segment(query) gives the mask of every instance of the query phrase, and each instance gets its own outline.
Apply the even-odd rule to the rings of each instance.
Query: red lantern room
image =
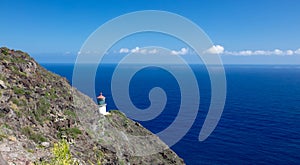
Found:
[[[105,105],[105,98],[102,94],[102,91],[98,97],[97,96],[98,105]]]

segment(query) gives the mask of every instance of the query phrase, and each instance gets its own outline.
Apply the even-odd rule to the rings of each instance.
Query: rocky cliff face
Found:
[[[48,162],[53,156],[51,151],[54,143],[58,142],[62,139],[68,140],[73,158],[82,164],[95,164],[98,162],[105,164],[184,164],[183,160],[167,147],[159,138],[144,128],[138,123],[128,119],[125,115],[118,111],[112,111],[111,115],[105,116],[99,114],[97,105],[89,98],[70,86],[67,80],[46,70],[37,63],[26,53],[19,51],[15,51],[5,48],[0,48],[0,160],[1,164],[7,163],[24,164],[37,163],[41,161]]]

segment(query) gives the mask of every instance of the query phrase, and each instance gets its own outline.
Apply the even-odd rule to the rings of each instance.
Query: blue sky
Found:
[[[89,35],[101,25],[113,18],[130,12],[144,10],[162,10],[172,12],[183,16],[194,22],[206,32],[216,46],[217,44],[224,49],[220,54],[225,63],[264,63],[275,63],[300,64],[300,58],[296,51],[300,48],[300,1],[296,0],[224,0],[220,1],[214,0],[193,0],[189,1],[177,0],[96,0],[88,1],[80,0],[76,1],[72,0],[43,0],[39,1],[35,0],[1,0],[1,5],[0,46],[6,46],[10,48],[23,50],[28,52],[41,61],[67,61],[73,58]],[[158,36],[152,35],[144,36],[137,36],[139,43],[129,42],[131,41],[123,42],[116,46],[117,52],[121,47],[133,49],[137,46],[147,46],[148,40]],[[176,41],[170,41],[166,46],[170,48],[178,51],[185,47]],[[286,55],[289,50],[294,52],[292,56]],[[276,54],[276,49],[282,51],[276,56],[270,54]],[[270,56],[261,55],[256,51],[261,51],[260,54],[266,54]],[[69,54],[74,54],[70,56],[64,57]]]

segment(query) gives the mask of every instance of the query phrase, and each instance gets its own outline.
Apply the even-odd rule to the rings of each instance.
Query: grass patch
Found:
[[[102,158],[104,158],[104,154],[101,150],[98,149],[94,150],[94,151],[97,162],[97,165],[100,165],[101,163]]]
[[[27,127],[23,127],[21,130],[22,133],[30,139],[37,143],[44,142],[48,140],[43,136],[40,134],[34,132],[30,127],[26,126]]]
[[[77,129],[79,128],[73,127],[75,128],[70,128],[66,129],[66,131],[67,135],[71,136],[73,138],[77,138],[78,135],[82,134],[81,130]]]
[[[45,96],[50,99],[54,99],[58,98],[57,93],[56,95],[56,90],[53,88],[52,88],[47,92],[46,92]]]
[[[68,109],[64,111],[64,115],[68,116],[69,118],[74,119],[76,118],[76,113],[74,111],[70,110],[68,110]]]
[[[27,106],[27,100],[23,97],[19,100],[20,106]]]
[[[12,72],[13,74],[21,76],[27,77],[27,74],[25,72],[21,72],[19,68],[17,66],[13,65],[14,66],[10,66],[9,68]]]
[[[4,75],[0,74],[0,80],[1,80],[5,82],[6,82],[6,79]]]
[[[46,115],[49,108],[50,108],[50,104],[45,98],[41,98],[38,103],[37,108],[34,112],[34,116],[37,121],[41,123],[45,120],[45,115]]]
[[[17,105],[20,106],[21,105],[18,99],[16,98],[12,98],[12,102]]]
[[[2,54],[6,55],[10,54],[8,52],[8,48],[3,48],[2,50]]]
[[[122,112],[118,110],[110,110],[109,112],[113,114],[118,114],[124,117],[126,117],[126,115]]]
[[[17,105],[12,102],[10,102],[10,108],[16,113],[17,117],[21,117],[21,113],[19,109],[18,105]]]
[[[27,61],[21,57],[16,57],[18,58],[13,58],[12,57],[11,62],[16,63],[24,63]]]
[[[19,88],[15,86],[13,88],[14,93],[18,95],[24,95],[25,94],[25,90],[21,88]]]
[[[0,126],[3,128],[12,129],[11,126],[5,123],[4,123]]]
[[[75,139],[79,136],[78,135],[82,134],[81,130],[77,129],[79,128],[73,127],[75,128],[60,128],[60,129],[57,136],[60,138],[62,138],[62,135],[67,135],[65,136],[70,137],[74,139]]]
[[[5,138],[7,138],[7,135],[0,133],[0,141],[1,141]]]

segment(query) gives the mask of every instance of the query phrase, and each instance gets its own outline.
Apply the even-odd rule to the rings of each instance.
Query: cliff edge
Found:
[[[72,87],[66,79],[48,71],[42,67],[36,62],[28,54],[21,51],[16,51],[5,48],[0,48],[0,164],[24,164],[48,162],[54,157],[53,152],[53,147],[63,139],[67,142],[70,148],[70,153],[73,159],[80,164],[184,164],[183,160],[179,157],[171,150],[156,136],[136,122],[129,119],[121,112],[116,110],[111,112],[111,115],[104,116],[98,113],[98,106],[94,103],[92,99]]]

